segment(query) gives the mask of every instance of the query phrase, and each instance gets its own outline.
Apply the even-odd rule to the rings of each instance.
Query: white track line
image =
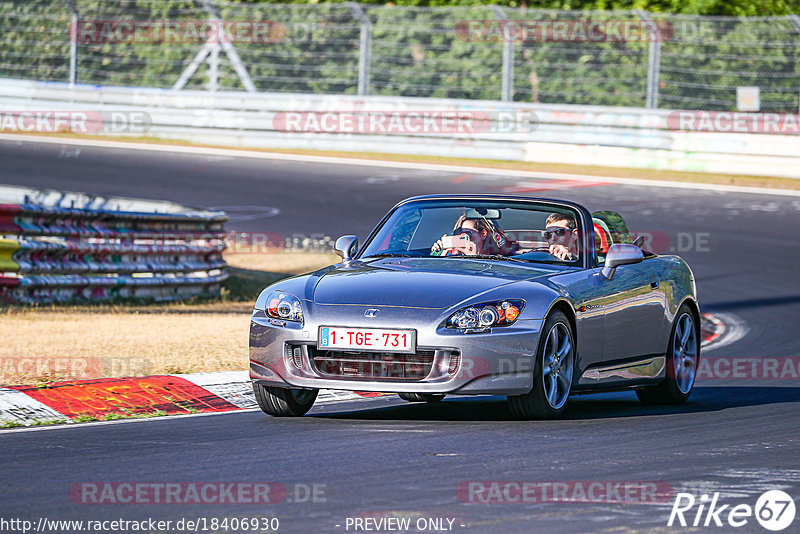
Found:
[[[27,427],[16,427],[5,429],[0,429],[0,440],[4,434],[11,433],[30,432],[89,427],[131,423],[138,423],[180,418],[201,417],[261,411],[256,407],[255,409],[232,410],[219,412],[208,412],[192,414],[183,414],[169,415],[154,417],[121,419],[108,421],[100,421],[80,423],[76,423],[70,422],[62,424],[46,425]]]
[[[800,190],[788,190],[780,189],[656,180],[545,172],[511,170],[461,165],[420,163],[373,160],[351,158],[263,152],[244,149],[211,148],[195,146],[182,146],[102,140],[31,136],[14,134],[0,134],[0,140],[47,143],[68,145],[178,153],[208,156],[241,157],[248,158],[376,167],[399,169],[413,169],[433,171],[447,171],[459,173],[489,174],[525,178],[538,178],[586,181],[603,181],[615,184],[667,188],[674,188],[726,192],[800,197]]]

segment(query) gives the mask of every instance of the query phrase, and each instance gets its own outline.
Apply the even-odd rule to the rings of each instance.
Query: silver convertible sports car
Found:
[[[570,395],[633,388],[643,403],[682,403],[690,396],[700,355],[699,314],[694,278],[689,266],[679,257],[656,255],[643,249],[639,240],[633,241],[623,218],[611,211],[591,213],[578,204],[562,201],[494,195],[438,195],[409,198],[394,206],[359,248],[356,236],[339,237],[334,250],[344,261],[305,275],[283,280],[261,291],[253,311],[250,332],[250,373],[256,398],[263,411],[274,416],[303,416],[312,406],[320,389],[391,392],[411,402],[435,402],[447,395],[506,395],[513,415],[522,418],[549,418],[561,415]]]

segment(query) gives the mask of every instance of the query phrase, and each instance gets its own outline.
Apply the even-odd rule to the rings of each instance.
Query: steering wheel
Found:
[[[524,254],[535,253],[545,253],[554,258],[558,259],[556,256],[551,253],[550,252],[550,246],[548,245],[544,245],[540,246],[534,247],[526,251]]]

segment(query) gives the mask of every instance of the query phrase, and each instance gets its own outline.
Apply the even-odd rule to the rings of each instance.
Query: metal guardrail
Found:
[[[97,126],[97,133],[152,136],[204,144],[258,148],[313,149],[335,151],[375,152],[541,162],[792,177],[800,179],[800,136],[759,133],[725,133],[675,130],[670,123],[671,111],[634,108],[515,103],[493,101],[342,95],[325,95],[189,91],[88,86],[0,79],[0,111],[48,110],[99,111],[103,113],[137,113],[147,115],[146,131],[120,131]],[[290,131],[278,124],[289,112],[324,114],[394,112],[467,113],[487,120],[477,131],[403,132],[349,131],[329,132]]]
[[[223,282],[227,277],[222,252],[225,247],[224,222],[228,219],[224,213],[192,210],[174,204],[120,199],[108,199],[0,186],[0,203],[0,219],[0,302],[21,304],[83,302],[105,302],[122,300],[169,301],[218,296]]]

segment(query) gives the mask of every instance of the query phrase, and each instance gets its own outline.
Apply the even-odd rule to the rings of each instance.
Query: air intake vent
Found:
[[[320,374],[326,376],[410,380],[422,380],[429,375],[433,366],[435,351],[419,351],[413,354],[325,351],[309,347],[312,362]]]

